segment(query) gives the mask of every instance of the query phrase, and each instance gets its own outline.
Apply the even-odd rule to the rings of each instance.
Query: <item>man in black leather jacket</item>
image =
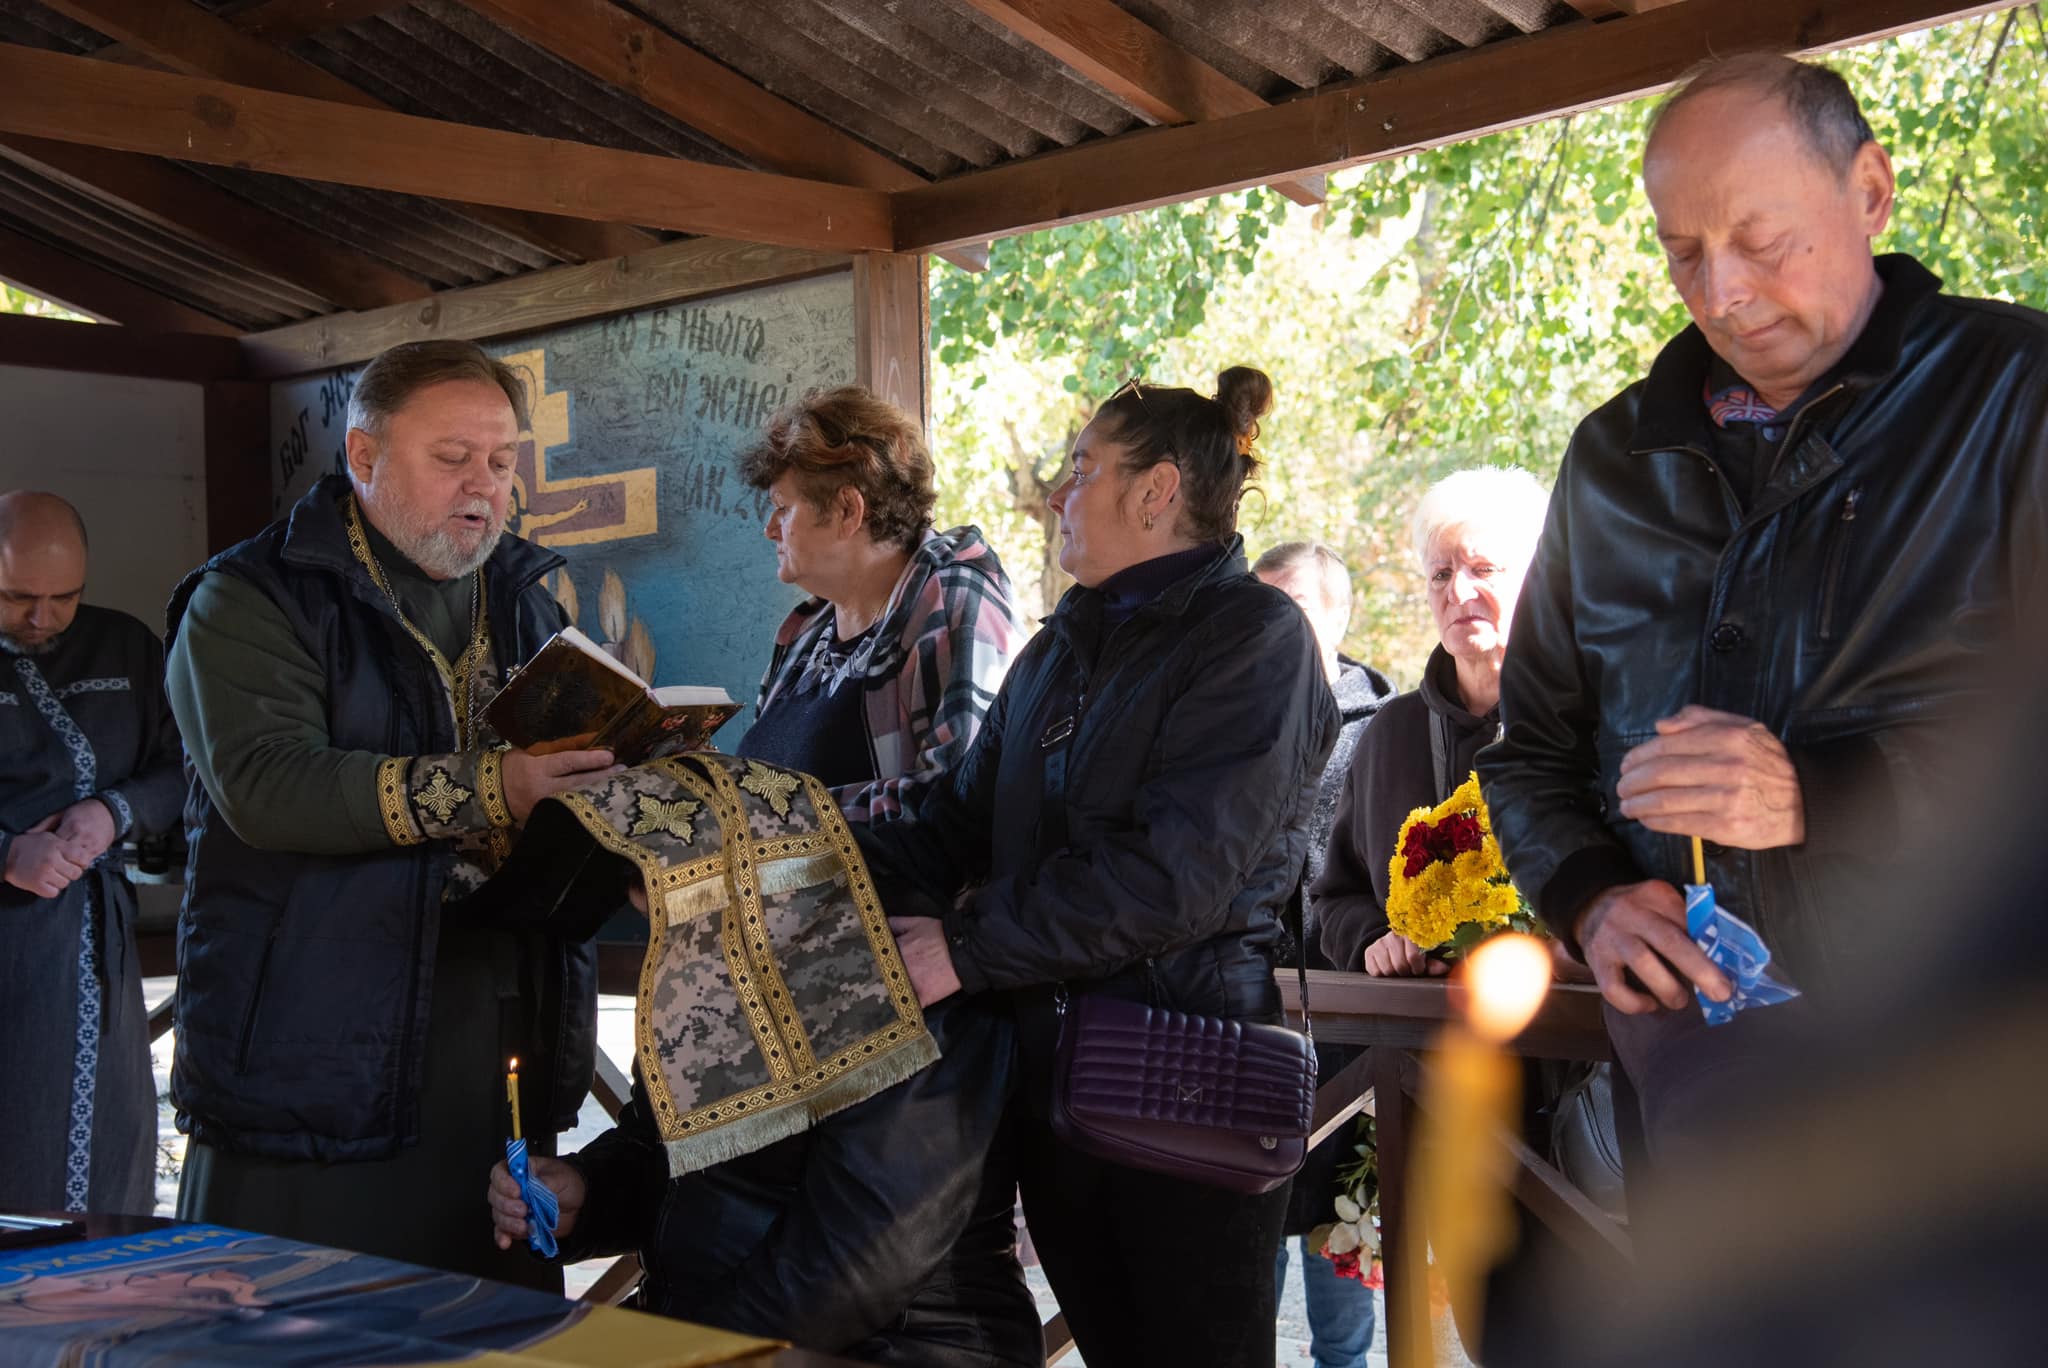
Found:
[[[1893,207],[1892,167],[1838,75],[1788,59],[1755,55],[1710,66],[1661,110],[1651,130],[1644,175],[1673,280],[1696,323],[1663,349],[1648,375],[1585,420],[1568,449],[1503,671],[1504,738],[1478,762],[1496,827],[1516,882],[1595,970],[1654,1157],[1738,1099],[1772,1036],[1890,951],[1840,910],[1896,879],[1900,844],[1944,801],[1955,725],[1984,699],[1992,664],[2040,597],[2048,455],[2048,317],[2019,307],[1952,297],[1911,257],[1870,255]],[[1751,923],[1806,999],[1704,1028],[1693,990],[1724,997],[1729,986],[1686,936],[1680,883],[1690,881],[1689,836],[1707,841],[1707,872],[1722,905]]]

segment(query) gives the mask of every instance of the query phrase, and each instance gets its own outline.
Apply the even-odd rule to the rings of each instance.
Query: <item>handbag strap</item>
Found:
[[[1431,710],[1429,714],[1429,733],[1431,745],[1432,775],[1435,785],[1435,802],[1442,802],[1456,789],[1458,781],[1452,770],[1452,754],[1453,742],[1448,719]]]
[[[1313,1051],[1314,1044],[1313,1028],[1309,1005],[1309,990],[1306,975],[1306,921],[1305,898],[1306,868],[1297,880],[1290,901],[1290,908],[1295,920],[1295,937],[1297,944],[1297,969],[1300,997],[1303,1033]]]

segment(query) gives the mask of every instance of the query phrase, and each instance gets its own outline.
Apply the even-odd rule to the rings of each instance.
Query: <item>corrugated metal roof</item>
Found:
[[[104,36],[30,0],[0,0],[0,40],[57,52],[78,53],[93,51],[106,44]]]
[[[217,187],[440,289],[478,283],[554,264],[554,257],[467,217],[442,202],[417,197],[191,163],[191,170]]]
[[[156,292],[244,328],[270,327],[326,313],[329,306],[315,295],[219,258],[211,249],[116,206],[58,184],[22,166],[0,160],[0,223],[110,273],[125,277]]]
[[[620,6],[927,178],[941,178],[1129,131],[1150,122],[1146,115],[962,0],[620,0]],[[456,0],[396,1],[376,14],[299,40],[287,50],[406,113],[722,165],[751,164],[712,138],[495,25]],[[1274,102],[1339,81],[1578,19],[1562,0],[1117,0],[1123,9],[1243,86]],[[551,265],[558,257],[446,204],[407,196],[193,164],[185,169],[214,187],[437,289],[483,282]],[[301,288],[257,276],[120,208],[0,162],[0,216],[11,226],[240,326],[265,327],[329,307]],[[98,52],[109,40],[32,0],[0,0],[0,40],[70,53]],[[231,18],[263,0],[168,0]]]
[[[727,165],[742,164],[713,141],[484,20],[465,6],[445,0],[421,0],[347,27],[302,40],[289,50],[405,113],[616,148]]]

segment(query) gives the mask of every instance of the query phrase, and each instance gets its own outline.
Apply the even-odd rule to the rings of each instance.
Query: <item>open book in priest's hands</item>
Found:
[[[619,763],[632,765],[707,745],[715,731],[741,709],[725,690],[715,687],[652,687],[575,627],[566,627],[551,638],[514,674],[485,710],[484,719],[508,743],[537,754],[579,749],[610,749]]]

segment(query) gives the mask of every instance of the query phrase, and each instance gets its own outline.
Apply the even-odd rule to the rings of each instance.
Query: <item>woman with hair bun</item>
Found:
[[[1020,1068],[1009,1133],[1033,1241],[1083,1355],[1093,1364],[1272,1364],[1275,1352],[1273,1268],[1286,1200],[1285,1189],[1256,1196],[1109,1163],[1061,1143],[1048,1122],[1060,1003],[1098,993],[1192,1014],[1276,1023],[1282,1014],[1268,954],[1304,862],[1307,815],[1339,722],[1312,631],[1292,600],[1249,574],[1235,520],[1240,496],[1258,465],[1253,443],[1273,390],[1262,371],[1236,366],[1220,375],[1216,394],[1132,382],[1108,398],[1074,442],[1069,473],[1050,498],[1059,519],[1061,565],[1078,581],[1013,666],[972,749],[906,820],[859,833],[922,1002],[1003,993],[1017,1019]]]

